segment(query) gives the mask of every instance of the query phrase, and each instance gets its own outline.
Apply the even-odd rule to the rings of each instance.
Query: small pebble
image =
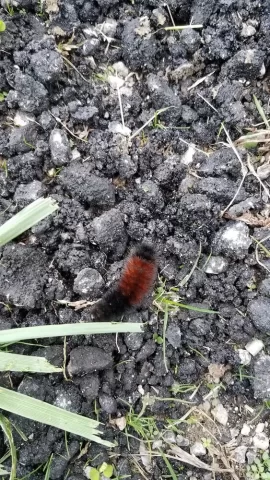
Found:
[[[228,260],[221,256],[212,256],[207,263],[204,270],[207,274],[212,274],[217,275],[227,270],[228,266]]]
[[[237,463],[244,464],[245,464],[246,460],[246,457],[247,447],[243,445],[239,445],[233,452],[233,455],[234,459]]]
[[[269,439],[265,433],[263,432],[261,433],[257,433],[253,438],[253,446],[264,451],[268,449],[269,447]]]
[[[222,406],[224,405],[219,404],[214,409],[213,408],[211,412],[216,421],[225,426],[227,424],[228,420],[228,414],[227,410]]]
[[[198,441],[199,442],[195,442],[190,448],[190,451],[191,455],[197,456],[201,456],[206,455],[207,452],[206,449],[202,443]]]
[[[176,443],[176,436],[174,432],[168,430],[164,433],[163,438],[166,442],[172,443]]]
[[[264,343],[260,340],[255,338],[254,339],[247,343],[245,347],[245,348],[252,356],[256,356],[264,347]]]
[[[259,434],[263,432],[265,427],[265,424],[263,423],[259,423],[256,427],[255,431],[257,435],[258,434]]]
[[[251,430],[249,425],[245,423],[242,428],[241,433],[244,436],[248,436],[250,434],[250,430]]]
[[[186,447],[190,445],[190,443],[189,439],[186,438],[181,435],[177,435],[176,438],[176,442],[178,446],[182,447]]]
[[[251,355],[247,350],[243,349],[238,349],[238,353],[240,360],[241,365],[242,365],[246,366],[250,364],[251,360]]]

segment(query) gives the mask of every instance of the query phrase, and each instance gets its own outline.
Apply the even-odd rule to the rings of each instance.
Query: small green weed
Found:
[[[156,333],[153,334],[153,339],[156,343],[160,345],[163,344],[163,338]]]
[[[5,31],[6,30],[6,26],[5,22],[1,19],[0,20],[0,33]]]
[[[9,93],[5,91],[1,91],[3,92],[0,92],[0,102],[4,101],[6,97],[8,94]],[[3,31],[5,30],[1,30],[1,22],[3,23],[5,23],[1,21],[3,20],[0,20],[0,32]]]
[[[155,435],[157,435],[158,431],[154,417],[149,417],[141,416],[135,413],[133,409],[131,409],[126,416],[126,422],[127,426],[132,427],[140,437],[146,441],[149,441],[153,439]]]
[[[89,474],[89,479],[92,480],[99,480],[104,477],[109,479],[112,478],[114,470],[114,469],[113,465],[103,462],[101,466],[98,468],[94,468],[92,467]]]
[[[172,393],[175,395],[187,393],[190,392],[192,392],[197,389],[196,385],[192,384],[184,384],[174,383],[171,388]]]
[[[15,12],[13,5],[12,5],[8,2],[6,2],[5,5],[6,12],[11,16],[12,16],[16,13]]]
[[[264,452],[260,458],[256,458],[252,465],[248,465],[246,471],[247,476],[246,478],[250,480],[270,480],[270,460],[268,452]]]

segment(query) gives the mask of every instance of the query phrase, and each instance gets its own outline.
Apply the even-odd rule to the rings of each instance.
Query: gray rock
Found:
[[[196,188],[199,193],[207,195],[210,198],[223,203],[229,203],[233,197],[237,189],[238,185],[237,183],[224,177],[223,178],[207,177],[208,178],[203,178],[198,181]],[[244,189],[242,188],[239,193],[238,200],[241,201],[245,200],[247,195]]]
[[[255,360],[254,365],[253,385],[254,393],[254,397],[260,399],[267,400],[265,399],[270,399],[270,378],[269,374],[270,368],[270,356],[262,354],[259,358]]]
[[[75,413],[79,413],[81,409],[81,396],[78,388],[74,384],[66,382],[65,384],[58,386],[54,389],[55,397],[53,404],[58,407],[71,412]]]
[[[183,105],[182,108],[182,118],[186,123],[191,124],[196,121],[198,120],[198,116],[197,112],[187,105]]]
[[[155,342],[151,339],[150,339],[146,341],[146,342],[142,347],[140,351],[137,355],[136,360],[137,362],[141,362],[145,360],[152,355],[153,355],[156,350],[157,346]]]
[[[85,268],[79,272],[76,278],[75,278],[73,290],[80,295],[84,297],[94,297],[99,294],[101,290],[105,283],[102,277],[98,271],[94,269],[90,268]]]
[[[56,128],[50,134],[49,142],[51,153],[51,157],[52,161],[55,166],[60,166],[65,165],[70,162],[71,155],[71,151],[68,139],[65,131],[60,129]]]
[[[22,74],[19,70],[15,75],[15,90],[10,90],[6,98],[6,101],[9,107],[12,108],[17,105],[19,106],[21,110],[32,113],[39,113],[47,108],[48,104],[48,93],[44,86],[40,82],[36,81],[29,75]]]
[[[15,192],[14,197],[15,201],[19,204],[25,204],[25,205],[31,202],[36,200],[42,196],[44,192],[44,188],[42,183],[36,180],[34,180],[34,181],[28,184],[20,184],[17,188]]]
[[[179,326],[171,323],[171,324],[168,325],[166,333],[166,337],[168,341],[175,349],[180,347],[181,346],[181,342],[182,334]]]
[[[137,333],[126,333],[124,337],[124,339],[125,343],[129,350],[134,351],[135,351],[139,350],[142,345],[143,341],[143,334]]]
[[[113,206],[115,202],[115,194],[113,185],[105,178],[99,177],[91,173],[91,166],[74,162],[71,165],[63,168],[58,178],[62,185],[72,197],[83,203],[85,203],[92,206],[105,207]]]
[[[30,64],[32,68],[37,79],[43,83],[54,82],[59,79],[64,65],[64,63],[60,53],[54,50],[43,49],[35,53],[31,56]]]
[[[207,274],[210,274],[217,275],[226,271],[228,267],[229,263],[227,259],[221,256],[216,255],[218,256],[211,256],[211,257],[207,263],[204,270]]]
[[[197,441],[190,447],[190,451],[191,455],[197,456],[201,456],[206,455],[207,452],[205,447],[204,446],[201,442]]]
[[[183,44],[188,52],[192,54],[196,52],[196,51],[199,47],[201,43],[201,37],[199,33],[199,32],[194,29],[190,28],[191,29],[186,29],[181,31],[180,34],[180,40],[181,44]]]
[[[137,162],[136,162],[132,159],[130,155],[126,154],[123,154],[118,158],[117,165],[120,177],[124,179],[128,179],[135,175],[137,171],[138,167]]]
[[[224,408],[222,404],[218,404],[216,407],[211,410],[212,415],[216,421],[222,425],[226,425],[228,421],[228,413],[226,409]]]
[[[247,226],[242,222],[230,222],[230,223],[218,231],[214,238],[213,245],[213,254],[222,254],[226,256],[232,257],[236,259],[243,259],[247,254],[250,246],[252,242],[249,236],[249,230]]]
[[[190,442],[188,438],[186,438],[179,434],[179,435],[176,436],[176,442],[178,446],[182,447],[186,447],[190,445]]]
[[[189,327],[192,332],[197,336],[201,337],[202,336],[207,336],[210,331],[211,327],[211,323],[209,320],[202,318],[198,318],[193,320],[189,323]]]
[[[103,350],[99,348],[90,346],[86,347],[80,346],[72,350],[70,354],[70,360],[68,366],[68,371],[71,376],[76,375],[81,375],[109,368],[113,363],[111,355],[107,353]]]
[[[261,297],[254,299],[249,302],[247,310],[250,317],[255,327],[260,331],[266,334],[270,334],[270,318],[269,314],[270,310],[270,299],[265,297]]]
[[[172,431],[168,430],[166,431],[165,431],[163,435],[162,434],[162,438],[165,439],[163,440],[169,443],[173,443],[172,444],[176,443],[176,434]]]
[[[89,402],[90,402],[97,398],[99,389],[100,387],[100,381],[98,375],[86,375],[81,379],[79,384],[81,393],[87,400]]]
[[[264,296],[270,297],[270,277],[266,277],[260,284],[258,290],[258,292],[262,295],[266,295]]]
[[[117,409],[117,403],[115,399],[111,396],[106,394],[101,394],[99,397],[99,403],[102,410],[109,414],[111,414],[116,413]]]
[[[264,451],[268,450],[269,446],[269,439],[267,435],[263,432],[256,434],[253,438],[253,443],[254,447]]]
[[[162,208],[164,203],[162,194],[158,186],[154,182],[150,180],[146,180],[146,181],[142,183],[139,187],[139,189],[142,193],[143,198],[147,201],[148,204],[161,208]]]
[[[93,37],[88,39],[84,42],[84,43],[82,47],[82,54],[85,56],[93,55],[97,50],[99,47],[100,43],[100,39],[98,38]]]
[[[264,60],[265,53],[261,50],[253,49],[245,49],[237,52],[224,66],[222,73],[232,79],[241,79],[252,80],[258,78],[260,78],[263,72]]]
[[[234,449],[234,450],[232,453],[234,459],[237,463],[241,464],[245,464],[246,462],[246,458],[247,446],[241,445]]]
[[[8,146],[11,154],[19,154],[24,153],[35,150],[37,141],[37,136],[38,128],[35,123],[29,123],[22,127],[17,127],[12,130],[10,134],[9,140],[9,144]]]
[[[98,108],[94,106],[88,105],[86,106],[82,106],[78,107],[75,111],[71,113],[71,115],[76,121],[81,122],[87,122],[91,119],[98,114]]]
[[[127,333],[124,335],[124,339],[125,343],[129,349],[130,350],[135,351],[139,350],[142,345],[144,338],[144,337],[143,333]],[[140,314],[136,312],[129,314],[127,321],[131,323],[139,323],[143,320],[142,319]]]
[[[127,237],[124,224],[121,213],[116,209],[111,209],[100,216],[95,218],[92,222],[90,228],[90,241],[100,246],[101,250],[112,254],[114,258],[121,258],[125,251],[127,241]]]

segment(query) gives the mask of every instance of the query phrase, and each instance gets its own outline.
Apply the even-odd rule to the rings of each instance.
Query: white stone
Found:
[[[123,62],[120,61],[113,64],[113,70],[117,72],[117,76],[119,76],[123,78],[126,78],[128,76],[129,72],[128,68],[125,66]]]
[[[238,354],[240,358],[240,363],[245,366],[249,365],[251,361],[251,355],[247,350],[243,349],[238,349]]]
[[[206,273],[211,274],[217,275],[223,272],[227,269],[228,265],[228,260],[224,258],[221,256],[212,256],[207,263],[204,270]]]
[[[264,344],[261,340],[254,338],[254,339],[247,343],[245,347],[248,352],[253,356],[255,356],[264,348]]]
[[[256,427],[255,431],[257,435],[258,434],[259,434],[263,432],[265,427],[265,424],[263,423],[259,423]]]
[[[235,461],[240,464],[245,464],[246,462],[246,458],[247,446],[242,445],[235,448],[235,450],[233,452],[233,456]]]
[[[193,157],[196,152],[196,151],[192,144],[191,144],[186,151],[182,156],[181,158],[181,162],[182,164],[187,166],[191,164],[193,161]]]
[[[228,413],[226,409],[224,408],[222,404],[218,404],[214,409],[213,408],[211,412],[216,421],[225,426],[227,424],[228,420]]]
[[[257,433],[253,438],[253,446],[264,451],[268,449],[269,447],[269,439],[265,433],[263,432],[261,433]]]
[[[249,425],[245,423],[242,428],[241,430],[241,434],[244,436],[248,436],[250,434],[250,430],[251,430]]]
[[[249,25],[245,23],[243,23],[241,34],[242,37],[249,37],[255,35],[256,31],[256,29],[251,25]]]
[[[201,456],[206,455],[207,452],[206,449],[202,443],[198,441],[199,442],[195,442],[190,448],[190,451],[191,455],[197,456]]]
[[[112,88],[116,90],[118,87],[119,89],[124,85],[125,81],[123,79],[117,76],[112,75],[108,75],[108,82],[111,87]]]

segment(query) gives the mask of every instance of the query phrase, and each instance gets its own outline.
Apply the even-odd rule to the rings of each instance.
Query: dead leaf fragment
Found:
[[[207,381],[210,383],[216,383],[216,384],[220,383],[221,378],[222,378],[227,371],[230,370],[230,365],[218,364],[213,363],[208,366],[208,368]]]

